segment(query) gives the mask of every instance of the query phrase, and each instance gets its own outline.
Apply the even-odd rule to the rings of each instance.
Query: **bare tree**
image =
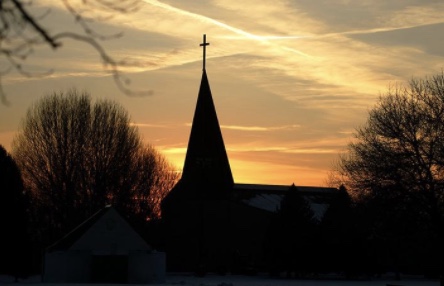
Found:
[[[389,260],[396,269],[409,263],[418,267],[417,261],[426,261],[432,265],[441,259],[437,255],[442,246],[444,215],[444,137],[444,73],[431,77],[411,80],[407,85],[398,85],[383,94],[374,108],[370,111],[367,123],[355,131],[353,143],[348,144],[347,152],[340,157],[333,178],[339,183],[344,184],[362,209],[362,225],[365,225],[367,235],[375,246],[375,254],[385,247],[391,250]],[[380,255],[387,255],[380,251]]]
[[[120,37],[122,33],[117,33],[110,35],[106,35],[96,32],[94,26],[94,22],[108,19],[117,13],[128,13],[138,9],[140,2],[139,0],[91,0],[87,1],[65,0],[59,0],[72,16],[73,20],[80,28],[80,30],[71,31],[69,30],[52,33],[47,25],[43,24],[43,20],[48,12],[42,15],[35,15],[32,13],[33,1],[17,0],[2,0],[0,3],[0,57],[6,60],[9,66],[3,68],[0,72],[0,84],[2,77],[11,71],[16,70],[24,76],[36,76],[25,68],[26,58],[31,57],[36,47],[45,47],[55,50],[62,48],[66,39],[72,39],[86,43],[97,52],[106,70],[112,74],[119,89],[128,94],[136,93],[127,87],[128,80],[122,74],[119,69],[120,66],[130,64],[127,62],[117,60],[110,56],[99,42],[107,39]],[[0,98],[4,105],[8,102],[0,85]],[[100,16],[94,16],[90,11],[95,11],[99,12]],[[46,71],[40,74],[50,73],[53,71]]]
[[[147,185],[142,189],[146,191],[139,192],[136,201],[137,210],[143,212],[143,209],[150,208],[152,212],[150,219],[159,219],[161,216],[161,202],[164,198],[177,182],[180,177],[180,173],[176,171],[174,166],[161,154],[151,145],[145,145],[138,154],[137,160],[138,164],[134,173],[133,173],[140,181]]]
[[[397,86],[391,89],[381,97],[375,108],[370,111],[367,123],[356,131],[354,142],[348,146],[348,152],[341,157],[336,171],[342,181],[349,190],[358,192],[362,195],[377,190],[381,190],[394,187],[412,191],[418,191],[432,194],[441,200],[444,189],[444,80],[444,74],[440,74],[430,78],[411,80],[407,86]]]
[[[111,101],[100,101],[93,104],[88,94],[70,90],[66,94],[60,93],[46,97],[29,109],[20,131],[13,141],[12,152],[17,163],[22,172],[25,189],[30,195],[35,214],[33,224],[44,240],[52,240],[69,230],[107,204],[112,204],[129,214],[143,221],[157,216],[157,203],[160,197],[171,188],[177,178],[174,174],[172,166],[151,146],[143,144],[136,128],[130,124],[130,117],[122,107]]]

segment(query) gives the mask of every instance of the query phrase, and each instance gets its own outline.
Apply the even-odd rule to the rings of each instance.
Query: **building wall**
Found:
[[[232,244],[234,253],[233,262],[233,272],[237,272],[245,274],[263,270],[265,266],[266,260],[265,253],[264,253],[268,230],[273,213],[239,203],[233,203],[231,210],[232,218],[232,234],[233,240]]]
[[[170,202],[168,208],[163,211],[163,219],[165,223],[166,236],[167,267],[168,271],[196,271],[202,267],[209,271],[224,271],[227,267],[228,260],[230,256],[230,230],[229,226],[230,222],[230,203],[225,200],[181,200],[179,201]]]
[[[165,278],[165,254],[154,251],[117,211],[113,208],[107,207],[102,214],[96,221],[89,220],[85,222],[57,243],[45,253],[43,282],[62,283],[137,283],[141,284],[162,282]],[[92,225],[84,224],[93,221]],[[83,230],[80,226],[87,226]]]
[[[72,251],[68,252],[64,251],[56,251],[58,252],[46,253],[45,255],[43,279],[43,282],[52,283],[85,283],[90,281],[92,256],[90,251]]]
[[[194,200],[183,200],[170,203],[169,208],[163,214],[166,232],[167,271],[198,271],[202,269],[209,272],[245,272],[263,267],[264,263],[264,244],[272,213],[229,200],[206,200],[198,201]]]
[[[147,283],[164,283],[166,276],[166,257],[164,252],[156,252],[148,253],[145,251],[134,251],[129,254],[128,275],[128,283],[144,284]]]
[[[46,253],[45,258],[43,278],[43,282],[48,283],[88,283],[92,282],[105,283],[129,283],[138,284],[161,283],[165,282],[165,265],[166,261],[164,252],[138,251],[131,251],[128,256],[124,256],[127,263],[121,265],[126,269],[115,269],[116,264],[112,263],[106,263],[107,257],[113,258],[118,256],[94,256],[91,252],[85,251],[56,251],[58,252]],[[93,260],[99,261],[103,269],[94,269]],[[120,277],[122,273],[127,277]],[[115,282],[113,279],[119,279]]]

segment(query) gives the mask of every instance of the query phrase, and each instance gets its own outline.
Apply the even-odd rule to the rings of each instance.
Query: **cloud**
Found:
[[[289,38],[281,37],[279,41],[274,41],[275,37],[263,37],[214,19],[205,16],[190,12],[153,0],[146,0],[145,2],[156,7],[180,16],[185,17],[198,22],[203,22],[233,33],[241,37],[245,40],[250,42],[240,46],[232,42],[227,42],[223,44],[223,48],[214,51],[215,57],[220,56],[232,55],[244,52],[254,52],[264,56],[262,60],[254,60],[246,66],[254,68],[265,68],[269,70],[276,70],[291,78],[301,78],[305,80],[311,80],[324,84],[342,86],[351,91],[355,91],[375,92],[380,89],[379,83],[369,88],[369,84],[365,77],[356,78],[356,75],[363,75],[368,74],[365,64],[358,65],[350,63],[350,59],[357,59],[361,57],[350,57],[351,52],[349,48],[354,46],[341,44],[342,47],[329,47],[323,43],[322,50],[318,50],[316,42],[309,41],[310,36],[293,36]],[[344,55],[331,55],[330,58],[334,58],[334,62],[329,63],[330,59],[325,57],[325,49],[333,51],[343,50]],[[347,73],[355,75],[355,81],[348,81],[344,79],[349,77]],[[279,90],[273,89],[281,96],[287,96]],[[299,73],[304,68],[310,71],[306,73]],[[373,61],[375,59],[368,55],[366,59]],[[361,50],[368,49],[368,47],[362,47]],[[347,41],[351,40],[341,39],[342,42]],[[336,45],[335,40],[330,45]],[[317,67],[323,66],[322,71]],[[286,38],[286,42],[281,40]],[[348,47],[345,51],[343,47]],[[344,75],[339,78],[338,75]],[[285,90],[284,86],[281,90]]]
[[[162,124],[158,124],[140,123],[130,123],[130,126],[134,126],[146,128],[174,128],[174,126],[170,125]]]
[[[444,56],[444,52],[442,48],[444,45],[444,40],[440,37],[436,36],[444,33],[444,22],[439,23],[422,25],[420,26],[416,26],[395,30],[388,29],[383,31],[379,31],[374,33],[364,34],[356,34],[352,35],[353,38],[360,41],[386,47],[392,47],[396,46],[401,47],[408,47],[415,48],[419,51],[421,51],[425,54],[428,53],[431,55]]]
[[[247,126],[227,125],[222,125],[220,126],[223,130],[224,129],[243,131],[263,132],[264,132],[280,130],[290,130],[295,129],[300,127],[300,125],[293,124],[295,125],[274,126],[267,127],[263,126]]]
[[[131,55],[127,60],[138,64],[122,68],[123,72],[132,73],[150,71],[188,64],[201,60],[197,42],[191,42],[190,38],[196,39],[196,32],[205,31],[210,35],[211,49],[207,56],[212,59],[222,59],[225,66],[231,66],[233,71],[243,69],[238,78],[246,80],[255,80],[255,84],[282,98],[317,108],[337,107],[347,105],[352,108],[366,106],[375,99],[380,91],[386,87],[387,80],[401,80],[403,74],[421,69],[418,67],[428,63],[412,61],[418,51],[407,47],[387,47],[383,50],[375,47],[372,41],[364,42],[355,37],[389,31],[396,32],[406,28],[438,21],[439,10],[440,6],[430,4],[422,9],[416,9],[403,5],[390,7],[390,11],[396,11],[395,16],[398,20],[389,21],[388,15],[382,14],[374,24],[356,28],[350,26],[338,30],[330,18],[316,17],[330,10],[338,12],[346,7],[348,13],[360,11],[376,20],[375,7],[367,3],[349,3],[345,5],[340,1],[325,2],[326,7],[322,8],[304,1],[296,3],[285,1],[275,1],[273,5],[257,3],[253,1],[252,5],[237,1],[222,1],[206,2],[201,5],[171,1],[167,3],[154,0],[145,0],[139,11],[133,15],[130,22],[125,15],[117,15],[109,29],[122,26],[127,28],[132,41],[142,38],[143,33],[147,33],[147,41],[141,41],[137,48],[119,48],[112,53],[119,56]],[[90,65],[91,61],[82,62],[84,70],[103,71],[101,64]],[[231,63],[225,57],[233,57],[237,55],[245,56],[243,65],[237,66],[235,60]],[[310,88],[294,89],[297,84],[305,81],[310,83]],[[417,14],[419,20],[411,21],[401,21]],[[163,45],[171,45],[173,42],[177,49],[162,49]],[[433,14],[428,21],[424,16],[429,12]],[[377,2],[376,7],[384,6],[384,2]],[[250,74],[255,74],[258,78],[251,78]],[[295,24],[289,27],[289,22]],[[247,4],[250,8],[244,9]],[[402,65],[403,71],[398,68]]]
[[[419,1],[412,5],[407,5],[400,7],[395,13],[391,13],[391,15],[386,14],[384,18],[387,25],[403,27],[408,27],[408,28],[427,25],[439,23],[443,23],[442,12],[444,9],[444,3],[436,1]]]
[[[287,150],[287,148],[282,146],[233,146],[231,145],[227,147],[227,151],[232,152],[282,152]]]
[[[303,149],[288,149],[284,151],[285,153],[296,154],[338,154],[338,150],[336,149],[330,149],[322,148],[324,149],[314,148],[307,148]]]
[[[299,148],[295,147],[293,148],[281,146],[273,146],[253,147],[249,147],[245,146],[243,147],[227,147],[227,151],[235,153],[261,152],[268,152],[266,153],[272,152],[292,154],[338,154],[339,150],[338,148]]]
[[[185,147],[160,147],[163,153],[168,154],[185,154],[187,150],[187,148]]]

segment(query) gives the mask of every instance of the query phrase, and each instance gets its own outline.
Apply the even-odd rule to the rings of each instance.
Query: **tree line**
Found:
[[[35,261],[34,265],[29,265],[28,271],[38,270],[42,249],[53,243],[109,203],[119,209],[132,220],[141,224],[160,217],[160,202],[177,181],[179,175],[171,164],[151,145],[143,143],[136,127],[132,126],[128,113],[115,102],[103,100],[94,103],[88,93],[70,90],[66,93],[60,92],[43,98],[29,109],[12,144],[12,151],[9,155],[4,148],[0,147],[0,161],[2,190],[0,194],[1,223],[4,231],[0,243],[2,250],[0,269],[16,276],[21,274],[27,261]]]
[[[340,154],[329,179],[331,186],[340,187],[339,194],[325,214],[324,219],[317,223],[308,205],[294,187],[290,189],[270,227],[265,252],[268,256],[270,273],[275,274],[285,272],[289,276],[303,277],[329,272],[342,273],[344,277],[369,277],[392,271],[400,279],[402,273],[425,275],[431,277],[443,277],[444,259],[444,92],[444,73],[433,76],[413,79],[405,84],[397,84],[381,95],[375,106],[369,112],[367,121],[354,132],[353,139],[344,153]]]
[[[365,216],[366,236],[372,239],[374,251],[395,269],[408,269],[425,272],[435,271],[443,275],[444,257],[443,249],[444,196],[444,73],[429,77],[413,79],[406,84],[394,86],[381,96],[376,105],[369,113],[367,122],[356,130],[353,143],[348,145],[347,152],[340,157],[334,174],[337,181],[346,186],[359,209]]]

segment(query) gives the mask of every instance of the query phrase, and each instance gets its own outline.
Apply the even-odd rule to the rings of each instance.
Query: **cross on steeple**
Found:
[[[202,43],[199,45],[203,47],[203,70],[205,70],[206,56],[206,46],[210,45],[210,43],[207,43],[206,40],[206,34],[204,34],[203,37],[203,43]]]

